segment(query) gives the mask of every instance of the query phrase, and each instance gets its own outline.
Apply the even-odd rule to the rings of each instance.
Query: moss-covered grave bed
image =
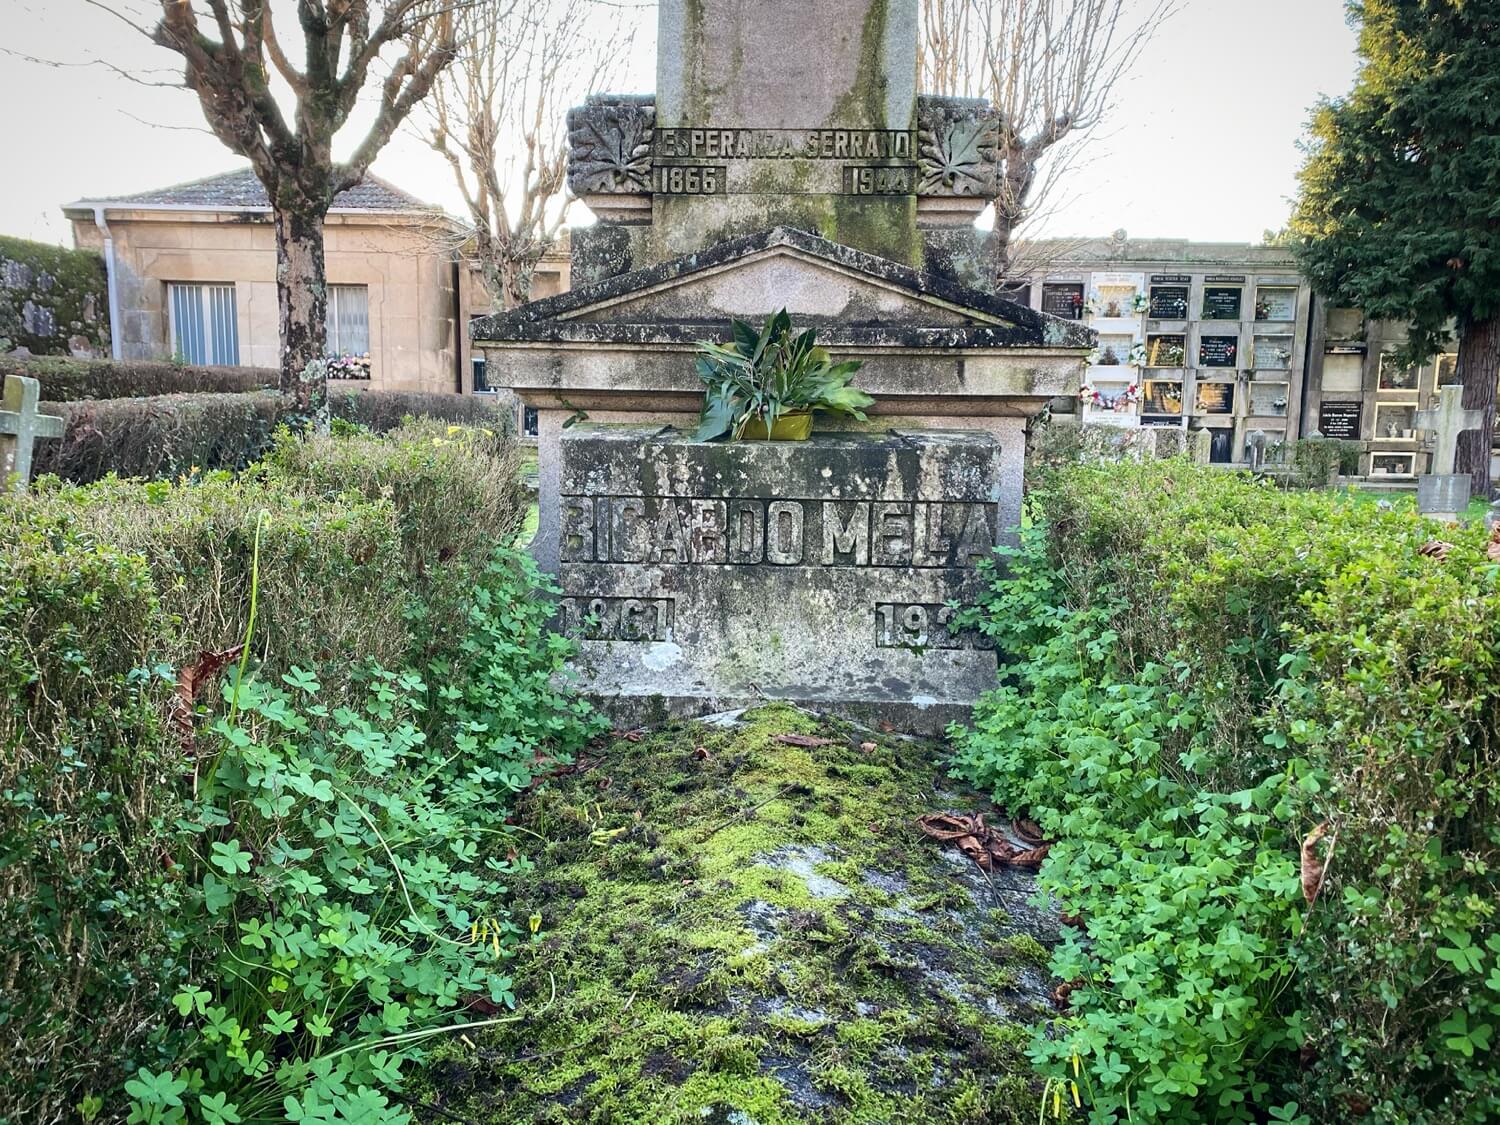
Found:
[[[540,912],[541,936],[514,964],[522,1021],[445,1043],[407,1099],[425,1120],[484,1122],[698,1122],[767,1125],[784,1122],[1003,1122],[1035,1120],[1040,1098],[1023,1053],[1032,1022],[1046,1017],[1051,984],[1042,970],[1057,920],[1031,905],[1032,878],[1009,868],[987,876],[954,851],[922,836],[913,820],[939,808],[986,809],[975,796],[951,789],[941,773],[941,747],[868,732],[776,704],[721,725],[676,724],[634,740],[617,739],[523,798],[514,818],[534,839],[535,868],[514,888],[516,901]]]

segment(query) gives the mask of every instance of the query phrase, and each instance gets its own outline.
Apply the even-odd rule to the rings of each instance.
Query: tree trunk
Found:
[[[278,207],[274,213],[277,250],[277,276],[281,354],[280,386],[283,393],[295,398],[299,412],[319,427],[326,424],[326,387],[327,292],[324,245],[324,212],[315,208],[291,210]]]
[[[1467,409],[1483,411],[1484,421],[1481,429],[1465,431],[1458,437],[1455,472],[1469,472],[1472,477],[1472,494],[1477,498],[1491,499],[1492,483],[1490,473],[1492,439],[1496,417],[1497,382],[1500,378],[1500,316],[1493,317],[1461,326],[1456,374],[1463,386],[1462,406]]]
[[[1035,159],[1029,156],[1024,147],[1012,146],[1005,151],[1000,190],[993,202],[994,208],[994,226],[991,238],[992,263],[997,291],[1005,289],[1013,267],[1012,246],[1015,231],[1026,218],[1028,200],[1037,172]]]

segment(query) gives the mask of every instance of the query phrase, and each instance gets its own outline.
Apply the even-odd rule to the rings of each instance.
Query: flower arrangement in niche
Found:
[[[813,412],[820,410],[842,414],[867,422],[864,410],[875,401],[871,396],[848,385],[863,361],[832,362],[827,351],[817,346],[815,329],[793,335],[788,311],[784,309],[773,316],[759,332],[746,322],[731,320],[731,341],[728,345],[699,341],[695,368],[707,391],[695,439],[703,442],[727,435],[733,440],[756,438],[771,440],[803,440],[810,434]]]

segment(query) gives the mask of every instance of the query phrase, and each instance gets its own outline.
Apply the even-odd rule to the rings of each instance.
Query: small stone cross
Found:
[[[1434,446],[1430,472],[1437,475],[1451,475],[1455,471],[1458,437],[1465,430],[1483,428],[1485,412],[1478,410],[1466,410],[1461,407],[1463,387],[1449,384],[1439,390],[1440,401],[1436,407],[1415,413],[1415,424],[1417,428],[1435,431]]]
[[[0,484],[8,484],[14,474],[15,480],[11,487],[16,491],[24,491],[29,483],[34,441],[39,439],[60,438],[64,435],[65,423],[61,417],[38,413],[40,386],[36,379],[6,375],[4,379],[4,392],[0,407]]]

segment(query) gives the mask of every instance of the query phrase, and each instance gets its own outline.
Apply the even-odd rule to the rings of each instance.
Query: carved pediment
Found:
[[[723,334],[731,317],[758,322],[786,307],[798,326],[817,326],[825,342],[890,347],[1088,347],[1090,334],[1083,326],[1049,317],[1027,307],[789,228],[778,228],[615,277],[474,322],[474,340],[624,343],[679,343]]]

